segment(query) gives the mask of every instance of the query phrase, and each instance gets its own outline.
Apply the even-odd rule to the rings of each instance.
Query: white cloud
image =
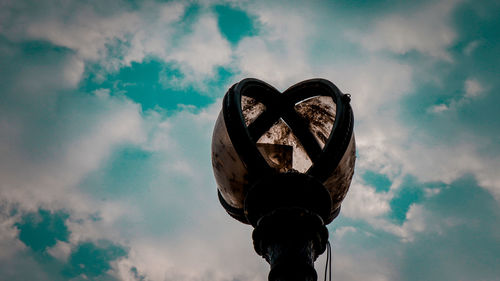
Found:
[[[47,252],[53,257],[62,261],[67,261],[72,249],[71,248],[71,244],[66,242],[58,241],[57,241],[56,245],[48,249]]]
[[[74,167],[75,170],[84,171],[88,171],[94,169],[99,166],[100,161],[108,156],[112,147],[122,142],[124,143],[137,144],[145,140],[145,133],[142,128],[142,119],[140,115],[140,111],[138,105],[125,101],[123,107],[118,103],[116,108],[109,108],[111,114],[102,117],[89,134],[77,139],[72,143],[68,145],[68,149],[64,154],[64,162]]]
[[[24,105],[26,110],[32,109],[33,110],[43,104],[51,107],[55,97],[60,91],[73,89],[80,82],[84,69],[84,62],[72,53],[68,51],[46,50],[43,54],[35,52],[29,53],[30,57],[26,58],[26,53],[21,51],[12,44],[7,44],[1,43],[1,51],[0,56],[2,56],[2,82],[4,86],[2,89],[2,93],[5,97],[9,97],[16,102]]]
[[[146,132],[139,106],[123,98],[111,97],[103,89],[95,96],[85,96],[72,92],[79,82],[83,71],[83,63],[77,56],[64,52],[56,56],[51,49],[35,57],[39,59],[23,63],[20,71],[11,71],[5,92],[6,96],[12,96],[8,105],[2,105],[0,120],[0,152],[2,156],[0,163],[0,200],[3,208],[16,210],[21,214],[41,208],[52,210],[65,209],[72,215],[83,216],[99,212],[105,219],[109,214],[107,205],[97,201],[84,190],[77,188],[81,181],[91,172],[98,170],[117,146],[128,144],[139,144],[144,141]],[[63,257],[64,243],[48,252],[57,257]]]
[[[368,220],[375,218],[387,213],[390,209],[388,202],[389,197],[388,194],[381,193],[377,193],[374,188],[361,184],[356,181],[354,181],[351,185],[350,189],[342,206],[342,214],[347,217]]]
[[[474,78],[467,78],[464,83],[464,92],[463,96],[452,99],[448,104],[444,103],[432,106],[427,109],[427,112],[430,113],[438,114],[451,111],[454,112],[459,109],[471,103],[475,99],[481,96],[484,91],[484,87]]]
[[[242,77],[254,77],[264,80],[282,91],[297,82],[311,77],[311,65],[307,62],[308,58],[307,49],[307,34],[315,27],[302,12],[294,9],[288,10],[287,13],[281,13],[277,7],[269,8],[261,8],[257,5],[256,7],[250,7],[252,12],[257,15],[259,22],[266,27],[266,32],[258,36],[244,38],[238,45],[235,54],[237,58],[236,62],[241,73]]]
[[[36,157],[22,148],[25,126],[24,119],[8,119],[6,115],[0,118],[0,153],[5,160],[0,162],[0,198],[28,211],[40,207],[70,210],[71,216],[67,224],[71,232],[70,243],[59,243],[48,252],[59,260],[67,258],[69,249],[80,241],[106,238],[129,247],[129,257],[113,263],[114,274],[123,280],[134,280],[132,267],[151,280],[234,280],[263,280],[268,271],[266,263],[252,251],[249,228],[230,219],[216,202],[215,187],[210,169],[209,141],[214,121],[220,109],[220,100],[196,114],[189,108],[167,118],[154,111],[141,116],[139,106],[128,100],[110,96],[109,90],[103,89],[82,100],[80,104],[95,103],[101,106],[98,113],[85,109],[78,110],[79,103],[70,105],[71,113],[58,120],[65,125],[53,131],[52,145],[40,144],[45,152]],[[415,131],[399,119],[401,98],[413,90],[413,67],[387,58],[378,58],[372,51],[387,50],[397,53],[406,53],[415,50],[436,58],[450,60],[446,49],[453,41],[455,33],[447,24],[448,15],[456,2],[445,2],[431,5],[409,17],[391,16],[380,21],[364,39],[354,36],[369,52],[359,54],[360,60],[342,61],[326,58],[320,63],[311,63],[308,45],[309,32],[319,32],[314,22],[298,8],[292,11],[274,8],[252,10],[266,29],[261,35],[243,39],[233,50],[219,32],[214,15],[205,13],[194,23],[192,33],[180,36],[176,42],[171,42],[173,30],[184,12],[184,4],[174,3],[145,5],[140,12],[119,11],[109,16],[102,16],[89,9],[77,10],[66,22],[40,17],[27,25],[25,36],[42,38],[77,52],[54,71],[60,79],[48,80],[47,85],[66,84],[66,89],[75,87],[79,81],[86,61],[107,58],[106,46],[122,39],[131,43],[123,49],[123,60],[105,60],[111,68],[117,68],[152,55],[177,64],[188,79],[178,83],[197,83],[213,75],[215,67],[233,65],[240,75],[261,78],[282,89],[314,75],[329,78],[345,92],[351,92],[356,121],[356,135],[359,154],[356,177],[344,203],[341,215],[366,221],[409,242],[420,232],[429,230],[429,214],[419,205],[412,205],[402,226],[396,226],[383,218],[390,210],[389,201],[405,175],[415,175],[419,181],[438,181],[451,182],[466,173],[473,173],[480,183],[500,200],[500,179],[496,170],[498,159],[481,157],[477,152],[478,145],[467,141],[452,145],[445,143],[424,143],[425,133]],[[98,202],[88,191],[76,187],[90,173],[102,167],[116,148],[124,144],[140,147],[162,159],[158,161],[159,173],[151,175],[153,183],[139,196]],[[346,280],[394,280],[390,263],[372,254],[355,256],[346,254],[335,260],[338,270],[337,277]],[[162,222],[181,204],[185,209],[177,215],[187,222],[174,229],[155,232],[143,226],[145,220],[161,220],[148,217],[148,207],[160,213]],[[14,246],[1,245],[0,258],[21,251],[23,247],[10,221],[0,222],[0,241],[12,242]],[[393,182],[390,192],[379,193],[372,187],[360,183],[359,174],[368,169],[387,175]],[[465,84],[465,97],[472,98],[480,95],[484,87],[471,77]],[[36,75],[50,72],[43,68],[34,72],[27,72],[21,81],[29,77],[45,78]],[[338,238],[357,229],[348,226],[337,231]],[[444,112],[452,106],[444,105],[433,110]],[[1,27],[1,31],[15,37],[11,29]],[[34,117],[56,114],[48,110]],[[145,19],[148,10],[158,16]],[[90,215],[98,216],[99,220],[90,219]]]
[[[75,51],[79,60],[97,62],[103,66],[105,71],[115,71],[124,66],[128,66],[132,62],[141,62],[148,57],[156,57],[168,63],[174,63],[180,69],[184,76],[176,84],[171,86],[183,87],[190,83],[194,83],[196,87],[203,88],[203,80],[213,78],[215,74],[214,70],[218,66],[224,66],[231,62],[231,49],[229,43],[221,35],[214,15],[202,9],[202,16],[195,20],[191,33],[183,34],[177,32],[183,28],[180,21],[184,13],[186,4],[182,2],[171,2],[167,3],[143,3],[138,11],[129,11],[125,8],[114,4],[110,4],[105,13],[98,12],[96,8],[86,4],[69,4],[61,7],[56,3],[47,3],[43,10],[51,13],[41,13],[37,9],[21,8],[11,2],[6,8],[6,17],[13,21],[1,32],[12,40],[32,39],[46,40],[57,46],[62,46]],[[78,66],[65,72],[65,81],[74,82],[79,80],[78,74],[83,70],[83,63],[79,61]],[[26,15],[20,18],[11,15],[17,9],[26,9]]]
[[[444,104],[438,104],[433,106],[428,109],[428,112],[437,113],[439,113],[444,112],[449,110],[451,108],[448,105]]]
[[[480,95],[484,90],[484,89],[480,83],[475,79],[471,78],[470,78],[465,81],[465,98],[474,98]]]
[[[183,72],[191,76],[191,80],[196,79],[200,76],[204,77],[209,75],[214,76],[214,67],[228,64],[231,60],[231,50],[228,41],[222,37],[218,28],[216,19],[211,15],[206,15],[197,20],[193,28],[193,32],[187,35],[178,42],[178,47],[166,56],[169,61],[174,61],[180,64],[181,69],[185,68]]]
[[[82,76],[84,72],[84,62],[74,56],[72,56],[65,68],[63,72],[64,74],[62,81],[63,81],[67,84],[68,88],[73,88],[77,86],[80,81]]]
[[[360,43],[366,50],[375,51],[387,50],[397,54],[405,54],[413,51],[417,51],[432,57],[449,61],[453,60],[447,50],[447,49],[454,41],[457,35],[451,24],[450,18],[452,10],[460,1],[453,0],[449,1],[430,2],[425,7],[409,10],[391,15],[386,15],[381,19],[377,20],[372,28],[368,32],[358,31],[351,31],[347,33],[348,37],[352,40]]]
[[[106,49],[106,44],[112,43],[112,40],[126,40],[125,36],[129,33],[135,33],[140,25],[140,20],[137,14],[129,13],[123,13],[103,17],[98,15],[88,6],[84,6],[72,12],[72,16],[70,21],[64,21],[59,18],[45,18],[32,22],[26,29],[27,37],[35,39],[43,39],[48,40],[56,45],[67,47],[78,52],[79,56],[88,60],[97,60],[104,57]]]
[[[405,173],[416,175],[421,182],[433,182],[440,181],[446,183],[450,183],[455,180],[466,174],[474,174],[480,185],[488,190],[500,201],[500,177],[494,172],[495,162],[499,160],[493,156],[489,158],[481,156],[477,150],[481,144],[480,140],[473,141],[476,137],[461,135],[463,141],[455,143],[451,145],[447,143],[441,143],[433,145],[425,145],[418,143],[413,143],[406,149],[400,151],[401,157],[399,160],[403,164]]]
[[[337,240],[341,240],[344,236],[350,232],[357,232],[357,230],[355,227],[349,226],[345,226],[337,229],[333,235],[334,239]]]
[[[357,249],[355,253],[350,249],[344,249],[342,245],[333,246],[333,271],[332,280],[340,280],[361,281],[366,280],[383,281],[396,280],[393,275],[396,271],[388,258],[374,252],[374,250],[370,248],[364,248],[362,252]],[[321,272],[325,266],[319,262],[316,268],[318,272],[318,280],[322,279]]]
[[[175,41],[172,37],[175,30],[176,25],[184,13],[185,9],[185,3],[177,2],[171,2],[150,6],[146,5],[142,12],[137,12],[140,16],[141,21],[137,27],[136,32],[131,33],[130,47],[124,51],[123,64],[128,65],[132,62],[140,62],[148,56],[155,56],[166,60],[173,47]]]
[[[410,242],[413,241],[414,237],[417,233],[425,231],[427,226],[426,226],[429,222],[425,213],[425,209],[420,205],[412,204],[409,209],[406,215],[406,219],[402,226],[395,229],[397,234],[406,242]],[[435,228],[430,231],[434,232],[438,232],[438,228]]]
[[[6,261],[16,254],[15,253],[24,249],[25,247],[22,242],[17,239],[18,234],[18,230],[13,226],[16,221],[17,217],[11,216],[7,213],[5,209],[1,209],[0,212],[0,261]]]
[[[222,210],[203,214],[203,220],[199,220],[180,233],[157,237],[138,237],[129,243],[130,251],[128,257],[118,263],[118,274],[121,280],[129,280],[131,274],[130,267],[136,267],[138,274],[145,276],[149,280],[183,280],[187,281],[204,280],[241,280],[250,281],[264,280],[267,274],[268,266],[262,258],[255,254],[252,247],[250,227],[239,223],[227,217]]]
[[[21,146],[11,144],[10,159],[9,163],[2,163],[0,171],[2,178],[2,183],[0,187],[0,196],[10,202],[17,202],[29,209],[37,208],[41,205],[51,205],[55,202],[58,207],[74,209],[86,205],[81,201],[86,197],[74,188],[84,176],[91,171],[98,169],[102,161],[106,160],[115,146],[124,143],[140,143],[144,137],[144,133],[141,127],[142,122],[138,107],[128,102],[110,100],[110,107],[106,108],[107,112],[99,116],[101,119],[94,123],[87,123],[86,133],[72,136],[64,144],[59,139],[57,148],[50,144],[45,149],[51,152],[39,159],[26,155]],[[22,144],[22,140],[16,140],[17,144]],[[60,136],[57,138],[66,138],[69,136]],[[64,125],[74,126],[69,122]],[[80,114],[90,114],[81,111]]]
[[[477,48],[481,43],[479,40],[474,40],[467,44],[463,51],[465,55],[471,55]]]

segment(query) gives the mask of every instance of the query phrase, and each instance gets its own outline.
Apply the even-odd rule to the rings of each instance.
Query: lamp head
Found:
[[[273,87],[260,80],[249,78],[233,85],[226,94],[223,101],[223,107],[216,122],[212,142],[212,161],[220,202],[230,215],[242,222],[255,225],[258,217],[271,209],[282,207],[302,207],[316,212],[326,224],[335,218],[340,210],[340,205],[348,190],[354,170],[355,156],[355,144],[353,130],[353,117],[349,96],[344,94],[332,83],[324,79],[313,79],[300,82],[281,93]],[[247,201],[259,202],[250,206]]]

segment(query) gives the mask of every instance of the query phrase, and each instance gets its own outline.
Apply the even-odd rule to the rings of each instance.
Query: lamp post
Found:
[[[316,258],[325,251],[328,238],[327,226],[340,213],[340,205],[348,190],[354,170],[355,156],[355,144],[353,132],[353,117],[349,96],[341,93],[335,85],[325,79],[313,79],[300,82],[281,93],[263,81],[249,78],[233,85],[224,96],[223,106],[215,125],[212,142],[212,161],[220,203],[232,217],[255,228],[252,235],[255,249],[271,266],[269,281],[317,281],[317,275],[313,265]]]

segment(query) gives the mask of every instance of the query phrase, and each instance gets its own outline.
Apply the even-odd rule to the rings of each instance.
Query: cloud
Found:
[[[460,1],[451,0],[453,1],[442,1],[429,3],[426,6],[386,15],[374,22],[373,28],[369,28],[368,32],[350,31],[347,34],[349,38],[355,42],[359,42],[364,48],[370,51],[388,51],[398,54],[406,54],[412,51],[416,51],[429,56],[447,61],[453,61],[447,50],[458,36],[451,25],[450,16],[454,8]]]
[[[127,280],[131,274],[130,270],[131,266],[135,267],[140,275],[146,276],[152,280],[229,280],[262,280],[266,278],[268,266],[263,259],[255,254],[252,246],[250,228],[229,220],[222,211],[216,213],[219,218],[213,215],[204,217],[205,223],[193,225],[181,235],[174,237],[160,237],[152,239],[135,239],[131,244],[131,249],[128,259],[121,261],[118,265],[120,275],[123,280]],[[247,241],[240,243],[227,243],[227,237],[231,237],[231,241]],[[225,227],[214,227],[220,225]]]
[[[42,265],[40,265],[33,255],[29,252],[29,248],[22,243],[18,238],[19,230],[13,226],[19,218],[19,216],[13,215],[2,205],[0,209],[0,270],[3,278],[7,278],[11,280],[31,280],[35,279],[40,280],[54,280],[54,278],[45,272]],[[4,202],[3,198],[1,202]]]
[[[107,7],[103,7],[104,14],[100,14],[99,8],[76,1],[66,3],[62,5],[56,1],[46,2],[42,4],[32,5],[26,2],[12,1],[5,5],[6,28],[2,31],[8,38],[16,40],[28,39],[35,39],[46,40],[55,45],[63,46],[76,51],[81,58],[88,60],[97,60],[102,58],[107,45],[115,39],[124,40],[127,33],[136,32],[140,20],[136,14],[128,12],[123,8],[119,8],[118,1],[109,2]],[[20,10],[25,11],[20,16],[15,13]]]
[[[463,51],[465,55],[470,55],[480,46],[481,42],[482,41],[476,40],[474,40],[467,44]]]
[[[210,207],[210,211],[204,210],[207,217],[217,209],[221,218],[226,218],[218,206],[214,184],[207,186],[207,178],[211,179],[209,146],[211,131],[220,107],[221,100],[206,110],[196,112],[188,107],[168,119],[155,110],[143,115],[137,104],[120,95],[113,93],[111,89],[99,89],[92,93],[78,93],[74,89],[81,79],[82,63],[79,57],[87,56],[84,60],[93,60],[91,53],[69,52],[53,64],[43,63],[34,71],[13,73],[11,81],[27,81],[36,80],[36,89],[13,87],[10,107],[2,117],[2,133],[0,147],[9,161],[2,161],[0,195],[2,206],[17,210],[21,213],[36,211],[41,207],[51,210],[67,209],[69,217],[64,223],[71,234],[68,242],[56,241],[49,245],[48,253],[62,262],[72,262],[81,244],[106,239],[131,247],[131,257],[148,255],[148,249],[158,256],[173,252],[167,258],[175,267],[165,267],[161,259],[149,260],[148,264],[136,259],[124,270],[122,265],[125,261],[111,262],[107,270],[124,278],[133,278],[134,272],[160,280],[167,276],[195,279],[208,273],[217,278],[232,279],[233,274],[250,281],[254,274],[245,270],[249,263],[241,264],[232,258],[233,247],[226,248],[227,260],[214,263],[206,256],[221,250],[209,240],[205,240],[208,249],[203,250],[197,230],[189,242],[184,243],[185,234],[178,237],[178,244],[165,245],[164,240],[173,239],[168,235],[173,225],[185,218],[187,222],[197,222],[196,217],[203,207]],[[97,172],[114,157],[114,152],[124,146],[133,146],[160,156],[155,161],[161,174],[151,175],[152,187],[143,189],[139,196],[113,198],[103,201],[82,184],[92,173]],[[185,37],[190,45],[197,46],[216,31],[216,23],[211,17],[206,17],[198,22],[191,37]],[[196,76],[207,75],[220,58],[204,52],[227,45],[220,37],[214,39],[215,44],[197,54],[209,59]],[[57,107],[40,107],[38,102],[33,104],[33,111],[21,112],[14,110],[16,106],[39,99],[42,94],[49,95],[54,101],[58,101]],[[24,249],[17,239],[18,234],[6,225],[1,234],[11,233],[11,239],[19,242],[2,246],[2,253],[13,253],[7,256],[13,259]],[[177,54],[179,63],[196,71],[197,61],[190,56],[191,49],[182,54]],[[90,277],[103,272],[90,273],[74,265],[68,269],[72,276],[82,273]],[[198,264],[184,265],[189,260],[206,263],[200,272],[188,272]],[[217,269],[230,260],[234,260],[234,270],[228,273]],[[178,259],[188,246],[199,243],[183,260]],[[51,53],[54,46],[49,44],[47,49],[39,50],[41,58]],[[165,212],[172,218],[156,229],[159,219],[165,218]],[[245,251],[257,265],[260,260],[251,251]],[[190,210],[185,209],[187,203],[200,202]],[[214,239],[226,236],[219,232],[206,239]],[[61,79],[53,79],[51,75],[43,76],[38,73],[52,73]],[[141,242],[139,237],[160,237]],[[205,229],[210,229],[214,225],[204,225]],[[10,219],[6,223],[12,225],[14,219]],[[68,66],[76,65],[73,72]],[[188,190],[183,190],[183,186],[189,186]],[[198,250],[206,252],[200,256]],[[23,98],[13,99],[20,94]],[[247,247],[251,250],[249,239]]]
[[[50,247],[47,251],[50,255],[59,260],[63,261],[67,261],[70,255],[71,251],[71,244],[66,242],[61,241],[57,241],[56,245],[51,248]]]
[[[214,76],[215,67],[227,65],[231,62],[231,51],[229,43],[220,33],[215,17],[212,13],[202,10],[203,15],[195,19],[192,27],[182,21],[187,6],[181,2],[159,3],[143,3],[138,10],[132,11],[128,4],[115,1],[105,4],[101,7],[78,2],[69,2],[61,7],[57,2],[45,3],[43,10],[48,12],[41,13],[39,9],[25,7],[24,3],[9,2],[5,7],[6,11],[7,26],[2,32],[7,38],[17,41],[29,39],[45,40],[57,46],[63,46],[76,52],[78,59],[97,63],[103,67],[105,72],[115,72],[124,66],[128,66],[133,62],[142,62],[145,58],[153,56],[174,64],[180,69],[184,76],[175,86],[183,88],[192,83],[203,89],[202,81]],[[75,81],[75,71],[66,71],[67,81]],[[18,9],[23,9],[27,12],[21,17],[12,16]],[[79,65],[83,71],[83,64],[80,60]]]
[[[247,76],[262,79],[283,91],[294,83],[312,75],[311,71],[311,67],[307,62],[308,55],[306,45],[306,39],[310,30],[315,28],[305,15],[295,9],[288,10],[286,14],[277,12],[280,8],[275,6],[263,8],[257,5],[255,7],[249,6],[248,10],[255,15],[258,22],[265,27],[266,31],[258,36],[253,36],[244,38],[239,42],[235,51],[237,69],[241,72],[240,76],[243,77]]]
[[[465,98],[474,98],[480,95],[484,90],[484,89],[481,85],[476,79],[470,78],[465,81]]]
[[[231,62],[231,51],[229,42],[222,37],[218,28],[216,20],[213,15],[206,15],[197,20],[193,27],[193,32],[180,40],[176,49],[166,56],[166,61],[175,61],[180,67],[188,78],[183,83],[191,83],[198,80],[201,75],[201,77],[214,76],[215,67],[225,65]]]
[[[2,41],[3,50],[13,52],[0,54],[6,66],[13,70],[3,75],[0,81],[4,86],[2,94],[6,101],[0,105],[0,150],[2,157],[0,164],[0,199],[2,211],[2,227],[0,234],[9,243],[0,245],[2,253],[6,255],[2,260],[2,276],[12,280],[23,279],[58,280],[56,273],[50,271],[52,267],[45,269],[31,256],[35,254],[29,250],[44,251],[62,261],[66,261],[71,249],[85,236],[73,232],[72,223],[79,219],[88,221],[91,214],[99,213],[105,222],[115,221],[130,208],[119,207],[122,203],[104,203],[94,199],[84,190],[78,188],[79,183],[91,172],[96,170],[106,161],[117,146],[129,144],[137,145],[145,140],[144,124],[138,105],[119,97],[112,97],[103,92],[99,95],[80,93],[74,89],[80,81],[84,64],[72,51],[59,48],[47,43],[33,42],[16,44]],[[71,233],[69,241],[58,236],[56,232],[39,228],[52,223],[42,215],[41,226],[33,222],[26,222],[21,219],[25,214],[36,212],[41,208],[51,212],[62,210],[69,216],[69,220],[59,221],[57,225],[68,227]],[[23,273],[22,267],[34,269],[31,273]],[[30,274],[38,275],[29,279]],[[22,67],[11,67],[18,64]]]
[[[349,192],[342,206],[342,214],[351,218],[361,218],[365,220],[369,220],[372,218],[378,217],[388,212],[390,209],[388,202],[388,198],[387,194],[380,193],[376,193],[374,189],[368,186],[359,183],[355,181],[352,184]]]
[[[496,170],[498,157],[480,153],[488,139],[461,129],[449,142],[416,127],[405,113],[405,98],[417,94],[422,68],[432,73],[436,62],[449,64],[453,60],[450,49],[460,34],[450,23],[457,1],[425,4],[417,13],[408,8],[382,13],[367,32],[354,32],[351,23],[338,16],[346,11],[308,5],[266,6],[262,3],[233,3],[254,18],[260,30],[231,45],[221,34],[209,2],[200,3],[196,15],[188,13],[192,7],[180,2],[128,4],[118,1],[90,5],[82,2],[46,3],[30,8],[26,2],[4,2],[0,12],[1,28],[0,52],[5,68],[0,69],[5,104],[0,105],[0,178],[0,215],[0,272],[11,279],[25,277],[22,268],[30,268],[43,280],[59,275],[43,267],[21,240],[20,231],[13,226],[26,214],[44,208],[51,211],[64,210],[69,216],[64,223],[70,233],[68,241],[52,240],[46,252],[60,263],[74,262],[69,267],[75,276],[92,268],[87,260],[80,269],[74,257],[84,245],[90,253],[104,253],[108,257],[96,273],[121,280],[265,280],[269,266],[252,250],[250,228],[231,220],[217,203],[213,176],[210,170],[210,137],[215,119],[220,109],[223,84],[214,78],[221,68],[228,68],[233,82],[245,76],[261,78],[282,90],[298,81],[317,76],[331,79],[343,91],[352,94],[358,155],[355,178],[343,206],[334,235],[336,277],[346,280],[400,280],[413,251],[430,258],[417,250],[431,240],[437,249],[450,238],[468,241],[458,234],[468,224],[467,234],[486,227],[480,221],[496,210],[491,194],[500,201],[500,179]],[[111,83],[84,93],[82,78],[93,75],[104,77],[134,63],[143,64],[151,57],[167,65],[164,81],[152,81],[152,88],[166,85],[212,92],[217,102],[203,108],[181,105],[172,113],[153,106],[147,111]],[[455,114],[462,104],[478,102],[490,86],[481,76],[464,76],[458,95],[422,113],[442,118]],[[405,187],[405,177],[411,175],[424,191],[421,201],[409,202],[402,222],[391,221],[391,202]],[[360,177],[367,171],[383,175],[391,182],[383,192]],[[460,190],[467,197],[452,197],[465,173],[477,180],[476,193],[467,193],[465,187]],[[473,211],[479,206],[467,202],[486,202],[490,211],[460,219],[463,203]],[[431,58],[424,63],[401,60],[384,51],[397,54],[419,52]],[[447,202],[458,205],[450,214],[438,208]],[[99,244],[103,240],[127,250],[127,254]],[[468,250],[458,243],[442,251]],[[443,272],[453,273],[443,254]],[[422,264],[410,263],[417,268],[433,268],[424,260]],[[466,45],[464,52],[472,54],[480,50]],[[104,73],[93,73],[95,64],[102,65]],[[170,70],[180,72],[175,81],[168,76]],[[486,237],[493,246],[497,240],[492,234]],[[450,185],[431,189],[433,182]],[[494,271],[485,266],[485,279]],[[495,256],[485,247],[481,247],[490,257]]]
[[[449,105],[444,104],[441,104],[437,105],[430,107],[428,111],[430,112],[437,113],[448,111],[450,109]]]
[[[337,238],[335,239],[341,240],[344,235],[350,232],[355,232],[358,230],[354,227],[350,226],[339,227],[335,232],[334,235]]]
[[[498,251],[498,225],[492,222],[496,220],[499,214],[498,204],[487,191],[478,186],[472,177],[465,176],[442,188],[439,193],[417,204],[411,206],[407,220],[402,226],[390,229],[385,226],[376,228],[362,224],[356,224],[355,231],[349,231],[339,239],[333,235],[334,255],[334,279],[344,278],[348,280],[366,280],[371,273],[379,280],[452,280],[456,278],[494,280],[499,271],[491,265],[490,259],[495,259]],[[394,235],[403,237],[403,240],[395,239]],[[339,230],[346,229],[346,226],[339,226]]]
[[[31,210],[40,204],[57,204],[61,207],[68,207],[75,208],[84,206],[81,201],[84,197],[76,195],[81,192],[75,189],[76,184],[89,172],[99,167],[100,163],[108,157],[112,147],[124,143],[139,143],[143,134],[141,123],[141,118],[137,106],[126,101],[110,100],[110,104],[104,108],[102,112],[69,111],[68,121],[53,129],[58,131],[46,132],[24,131],[27,124],[21,124],[19,128],[10,129],[23,131],[16,137],[30,136],[35,139],[48,137],[45,133],[58,135],[59,141],[55,143],[47,143],[45,148],[37,154],[25,155],[22,139],[18,139],[16,144],[11,143],[8,154],[11,161],[2,165],[2,184],[0,190],[2,197],[10,201],[21,203]],[[80,125],[83,120],[86,124],[87,128],[79,133],[72,130],[71,126]],[[71,132],[71,135],[60,135],[65,130]],[[93,117],[100,116],[97,120],[87,114],[97,114]],[[11,135],[10,139],[14,139],[17,135]],[[82,119],[78,118],[76,114],[81,114]],[[66,137],[65,143],[60,142]],[[93,119],[90,123],[86,123]]]
[[[489,259],[496,256],[498,251],[498,225],[489,223],[498,218],[498,203],[485,191],[480,189],[470,177],[463,177],[453,182],[438,195],[424,203],[419,207],[422,211],[416,219],[423,220],[428,227],[427,229],[414,236],[413,243],[406,243],[400,261],[397,266],[403,266],[401,273],[408,276],[408,280],[422,280],[441,279],[452,280],[456,278],[494,280],[498,272],[494,269],[489,267]]]
[[[431,106],[428,110],[429,113],[435,113],[437,114],[448,111],[456,111],[462,107],[467,105],[471,103],[475,99],[479,98],[484,91],[485,90],[481,84],[477,80],[473,78],[467,78],[464,83],[464,93],[462,97],[457,97],[453,99],[448,103],[444,103]]]
[[[481,164],[472,159],[481,159],[477,151],[479,147],[472,144],[468,138],[454,148],[444,143],[428,142],[427,132],[417,131],[403,119],[401,102],[414,92],[421,66],[408,64],[390,57],[373,55],[374,51],[387,50],[401,54],[415,50],[437,60],[451,61],[451,57],[447,49],[456,41],[457,33],[451,24],[452,13],[459,3],[455,1],[445,1],[426,5],[421,11],[405,16],[399,10],[397,16],[386,16],[367,34],[362,35],[364,39],[354,40],[364,47],[356,59],[343,60],[331,59],[327,54],[318,64],[308,64],[310,47],[301,44],[308,39],[305,29],[310,33],[320,32],[313,19],[308,21],[306,12],[292,22],[265,16],[274,13],[272,7],[255,13],[260,23],[266,27],[266,33],[240,40],[236,51],[242,64],[239,68],[245,75],[260,77],[282,89],[311,75],[330,78],[345,92],[351,93],[356,121],[356,136],[359,155],[355,180],[343,205],[343,215],[352,218],[367,220],[374,225],[380,222],[385,230],[398,236],[404,240],[412,239],[414,234],[427,229],[424,221],[415,222],[419,208],[411,207],[407,218],[408,222],[401,227],[393,224],[382,217],[389,211],[388,203],[406,175],[416,175],[421,182],[443,181],[449,183],[466,173],[472,173],[483,178],[481,182],[485,188],[497,195],[496,176],[491,173],[480,172],[490,170],[488,163]],[[386,175],[393,183],[387,195],[376,193],[371,187],[360,185],[359,174],[368,169]],[[444,112],[450,109],[450,104],[441,104],[428,112]],[[459,104],[472,102],[466,86]],[[373,207],[374,212],[361,212],[368,205]],[[326,43],[338,47],[339,43],[333,41]],[[346,37],[353,40],[352,34],[347,32]],[[331,23],[323,22],[323,25],[334,24],[333,19]],[[469,165],[465,159],[473,160]],[[293,17],[293,12],[286,17]],[[396,30],[385,29],[390,27]]]

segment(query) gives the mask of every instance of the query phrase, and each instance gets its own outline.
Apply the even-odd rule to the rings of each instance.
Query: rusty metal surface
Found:
[[[218,117],[214,130],[212,141],[212,163],[215,179],[221,194],[228,204],[235,208],[243,208],[243,203],[246,192],[246,187],[248,184],[247,176],[248,172],[246,168],[236,152],[229,138],[223,116],[221,111]]]
[[[329,192],[331,196],[332,202],[332,210],[335,210],[339,208],[349,189],[350,184],[353,176],[356,156],[355,153],[355,140],[354,133],[351,137],[348,147],[339,164],[332,174],[323,183],[325,187]]]

